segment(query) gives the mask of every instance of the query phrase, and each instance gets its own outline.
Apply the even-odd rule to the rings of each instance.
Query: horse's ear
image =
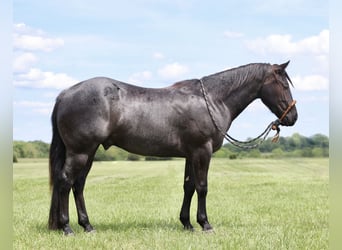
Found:
[[[280,66],[284,71],[290,62],[290,60],[288,61],[287,62],[280,65]]]

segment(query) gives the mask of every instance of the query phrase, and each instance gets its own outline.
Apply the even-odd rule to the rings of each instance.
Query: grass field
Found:
[[[196,221],[197,198],[194,196],[191,212],[191,218],[196,232],[184,231],[178,219],[183,195],[183,177],[184,161],[178,160],[159,162],[95,162],[88,178],[85,193],[88,212],[91,221],[97,232],[93,234],[86,234],[77,224],[76,211],[72,196],[70,202],[70,215],[71,225],[77,235],[73,237],[64,237],[61,232],[52,232],[47,230],[50,195],[48,184],[48,171],[47,160],[39,161],[24,161],[14,164],[13,173],[13,219],[14,235],[13,249],[311,249],[328,249],[328,217],[329,213],[328,198],[329,168],[327,159],[305,159],[300,158],[275,160],[257,159],[228,160],[224,159],[212,159],[209,175],[209,191],[207,199],[207,207],[209,220],[215,229],[215,233],[203,233]]]

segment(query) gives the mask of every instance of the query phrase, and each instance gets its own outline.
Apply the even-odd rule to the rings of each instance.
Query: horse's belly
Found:
[[[182,149],[182,145],[180,144],[176,138],[172,139],[167,136],[159,138],[156,138],[156,136],[147,135],[146,137],[138,136],[127,136],[119,138],[113,142],[113,145],[117,146],[126,150],[129,152],[141,155],[148,156],[153,156],[174,157],[183,157],[184,153]]]

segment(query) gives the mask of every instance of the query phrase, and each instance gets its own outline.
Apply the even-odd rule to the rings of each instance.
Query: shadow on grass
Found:
[[[96,232],[100,233],[101,232],[109,232],[107,231],[115,232],[119,232],[142,231],[146,230],[153,231],[184,231],[182,224],[175,221],[159,220],[155,220],[151,221],[146,220],[146,222],[138,221],[124,221],[118,222],[112,221],[106,222],[92,223]],[[63,234],[62,230],[48,230],[48,224],[38,223],[31,229],[39,234],[43,235],[58,234]],[[76,223],[70,223],[71,227],[76,234],[83,233],[83,228]]]
[[[144,222],[140,221],[130,221],[110,222],[106,223],[106,222],[95,223],[94,226],[96,230],[100,232],[103,231],[124,232],[139,230],[143,231],[144,230],[149,230],[153,231],[157,230],[157,231],[161,230],[170,231],[175,231],[175,230],[179,231],[183,230],[183,228],[180,223],[176,223],[175,221],[159,220],[155,220],[151,221],[152,220]]]

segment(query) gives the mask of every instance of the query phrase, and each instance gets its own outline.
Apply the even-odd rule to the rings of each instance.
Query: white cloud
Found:
[[[32,53],[26,52],[27,53],[22,53],[15,57],[13,63],[13,71],[16,72],[23,72],[28,70],[31,66],[33,64],[38,61],[37,57]]]
[[[79,81],[71,77],[64,73],[58,73],[41,71],[41,70],[36,68],[32,68],[26,73],[16,75],[16,77],[14,81],[14,85],[17,86],[21,87],[42,88],[63,89],[72,85],[78,82]]]
[[[40,30],[34,29],[22,23],[14,25],[13,44],[15,49],[18,49],[28,51],[43,51],[48,52],[53,50],[59,47],[64,45],[64,40],[60,38],[51,38],[47,36],[44,32]]]
[[[136,84],[141,84],[148,80],[150,80],[152,78],[152,74],[151,72],[146,70],[146,71],[139,72],[135,73],[129,77],[128,81],[131,83]]]
[[[14,34],[13,44],[15,49],[19,49],[33,51],[37,51],[39,50],[47,52],[51,51],[59,47],[64,45],[64,41],[62,39],[58,38],[48,38],[39,36],[27,35],[22,35]]]
[[[311,75],[303,77],[301,76],[296,76],[292,78],[292,80],[296,89],[303,91],[307,91],[324,90],[328,90],[329,86],[329,82],[327,78],[323,76],[319,75]]]
[[[163,68],[159,69],[158,74],[162,77],[166,79],[174,79],[182,76],[188,72],[189,71],[188,67],[177,62],[174,63],[165,65]]]
[[[31,109],[32,111],[32,112],[44,115],[50,115],[52,111],[54,103],[52,102],[47,102],[29,101],[19,101],[17,102],[13,102],[14,106],[21,107],[27,109]]]
[[[319,56],[323,55],[327,55],[329,52],[329,30],[322,30],[319,34],[315,36],[311,36],[298,41],[293,41],[293,37],[288,34],[283,35],[277,34],[270,35],[264,38],[259,38],[252,40],[246,41],[247,48],[255,52],[264,54],[268,53],[283,54],[287,55],[300,54],[311,54]]]
[[[243,37],[244,35],[243,33],[231,31],[226,31],[225,30],[224,35],[226,38],[230,38],[234,39]]]
[[[160,60],[165,58],[164,54],[163,54],[159,52],[155,52],[153,55],[153,58],[156,59]]]
[[[14,24],[13,44],[15,50],[15,58],[13,62],[14,78],[14,85],[16,86],[36,88],[45,88],[62,89],[70,86],[74,84],[78,81],[64,73],[56,73],[48,71],[43,71],[37,68],[33,68],[32,65],[38,61],[38,57],[33,53],[38,51],[49,52],[59,47],[64,45],[64,40],[60,38],[50,38],[41,30],[30,27],[23,23]]]
[[[42,108],[51,107],[55,104],[51,102],[47,102],[31,101],[17,101],[13,103],[15,104],[13,105],[17,106],[35,108]]]
[[[14,33],[21,34],[29,34],[42,35],[45,33],[42,30],[33,28],[29,26],[24,23],[17,23],[13,25],[13,27]]]

